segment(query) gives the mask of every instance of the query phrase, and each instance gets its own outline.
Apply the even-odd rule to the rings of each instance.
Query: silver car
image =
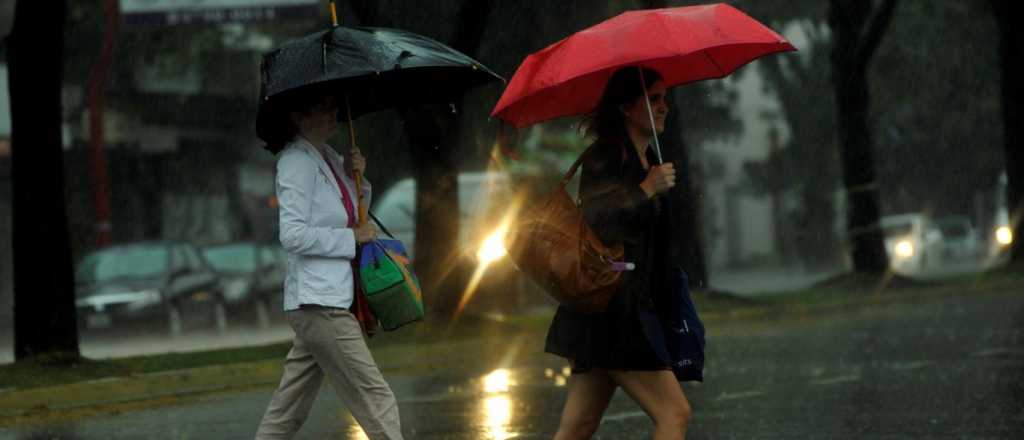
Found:
[[[203,250],[204,257],[221,275],[221,290],[228,306],[234,308],[251,308],[255,314],[259,328],[267,328],[270,324],[270,306],[280,306],[283,299],[283,288],[286,266],[284,251],[278,243],[261,243],[246,241],[206,247]]]
[[[210,315],[217,330],[223,333],[227,326],[225,307],[218,276],[193,245],[176,241],[154,241],[112,246],[88,254],[78,264],[76,270],[76,303],[80,325],[86,328],[107,328],[123,321],[150,319],[164,317],[171,335],[182,334],[183,314],[187,311],[197,310]]]

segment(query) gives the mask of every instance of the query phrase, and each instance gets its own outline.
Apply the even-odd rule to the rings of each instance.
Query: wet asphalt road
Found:
[[[841,315],[792,317],[748,323],[726,323],[710,330],[706,383],[683,385],[695,411],[689,439],[1024,439],[1024,292],[956,296],[913,304],[879,306],[854,310]],[[563,362],[551,356],[535,365],[518,365],[483,378],[489,372],[452,369],[419,376],[388,375],[399,399],[407,439],[548,439],[554,434],[564,396]],[[81,420],[74,423],[0,430],[0,440],[53,439],[251,439],[272,390],[261,389],[195,398],[187,404]],[[299,439],[365,439],[326,387]],[[650,437],[650,420],[625,396],[618,392],[595,439],[644,439]]]

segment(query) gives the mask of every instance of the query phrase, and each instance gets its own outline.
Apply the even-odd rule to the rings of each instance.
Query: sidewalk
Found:
[[[275,385],[280,376],[281,359],[270,359],[261,361],[238,363],[110,378],[85,382],[39,388],[0,390],[0,427],[52,420],[84,417],[94,414],[127,411],[179,402],[192,396]],[[547,321],[541,317],[508,327],[508,323],[495,323],[493,329],[484,328],[476,338],[454,340],[438,337],[429,342],[417,341],[372,347],[374,355],[385,374],[425,372],[453,368],[472,368],[478,364],[492,364],[499,360],[515,364],[530,363],[543,356],[535,341],[542,340]],[[852,309],[899,303],[915,303],[984,291],[1024,291],[1024,279],[1001,277],[991,282],[974,284],[930,285],[876,294],[848,294],[832,299],[795,303],[757,303],[744,307],[702,309],[706,300],[697,296],[703,319],[712,333],[748,323],[760,325],[767,321],[789,319],[794,316],[821,316],[843,313]],[[532,348],[515,350],[509,356],[509,349],[523,346]],[[493,340],[502,340],[502,344],[494,344]]]
[[[95,360],[168,353],[182,353],[233,347],[246,347],[286,341],[291,339],[293,335],[292,330],[286,325],[273,325],[265,330],[250,326],[238,325],[230,327],[226,333],[222,335],[211,330],[191,331],[177,337],[172,337],[166,334],[160,329],[144,334],[133,334],[128,337],[103,334],[80,334],[80,351],[83,357]],[[9,344],[13,341],[13,336],[0,334],[0,364],[10,363],[14,361],[12,348]]]

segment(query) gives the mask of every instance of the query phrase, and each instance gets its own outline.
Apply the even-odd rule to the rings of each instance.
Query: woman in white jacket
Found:
[[[357,201],[352,173],[365,171],[366,160],[354,149],[346,160],[325,143],[337,129],[338,104],[333,96],[306,96],[292,99],[286,110],[278,112],[284,119],[279,142],[268,142],[268,150],[278,155],[276,189],[279,206],[280,241],[287,253],[287,273],[284,289],[284,307],[288,322],[295,332],[293,346],[285,360],[283,377],[263,417],[256,435],[256,440],[292,438],[306,419],[326,374],[337,394],[370,439],[402,439],[397,402],[390,387],[381,374],[366,345],[360,323],[352,312],[356,289],[352,263],[356,255],[357,244],[374,240],[377,230],[371,225],[358,226],[355,220]],[[365,181],[362,187],[365,203],[369,203],[370,185]]]

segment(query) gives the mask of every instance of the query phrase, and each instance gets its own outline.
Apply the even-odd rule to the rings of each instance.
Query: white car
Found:
[[[500,172],[468,172],[459,174],[458,179],[460,231],[459,250],[464,254],[474,255],[478,253],[499,258],[503,255],[503,244],[499,237],[492,237],[498,228],[504,208],[509,208],[513,196],[508,174]],[[416,185],[414,179],[408,178],[396,183],[380,196],[371,210],[387,229],[398,239],[402,241],[411,257],[415,256],[415,217],[416,203],[415,199]]]
[[[881,217],[880,223],[884,236],[885,245],[890,261],[890,267],[896,272],[912,274],[924,270],[928,265],[933,264],[941,255],[942,233],[928,217],[922,214],[903,214]]]
[[[982,246],[978,231],[974,227],[969,219],[964,216],[948,216],[936,220],[935,225],[940,230],[942,237],[942,254],[944,258],[952,260],[960,260],[979,256],[982,250]]]
[[[466,287],[465,299],[472,298],[472,303],[481,310],[489,310],[495,313],[503,313],[508,310],[528,305],[526,294],[529,284],[525,276],[516,269],[505,248],[504,237],[509,216],[515,214],[516,198],[509,175],[503,172],[466,172],[458,175],[459,223],[459,239],[453,251],[452,259],[476,268],[472,279]],[[411,258],[415,261],[415,193],[416,185],[412,179],[404,179],[395,184],[376,199],[372,211],[389,231],[404,244]]]

